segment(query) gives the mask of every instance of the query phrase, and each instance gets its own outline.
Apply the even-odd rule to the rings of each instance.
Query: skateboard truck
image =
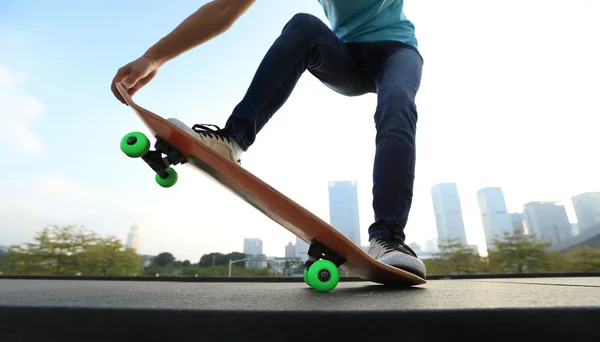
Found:
[[[120,146],[123,153],[132,158],[142,158],[156,173],[155,180],[161,186],[167,188],[172,186],[177,182],[178,176],[176,172],[170,165],[185,164],[186,160],[179,151],[160,137],[156,136],[155,150],[151,151],[149,139],[142,132],[131,132],[122,137]]]
[[[169,170],[170,165],[185,164],[186,161],[179,151],[156,135],[155,151],[148,151],[142,158],[162,179],[169,177]],[[163,153],[166,157],[162,157]]]
[[[317,239],[313,239],[310,245],[307,253],[308,259],[304,264],[305,268],[304,273],[304,281],[310,286],[320,291],[329,291],[336,286],[339,280],[339,273],[338,268],[347,261],[329,249]]]

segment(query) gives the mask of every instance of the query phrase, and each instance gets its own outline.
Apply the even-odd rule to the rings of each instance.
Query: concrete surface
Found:
[[[432,280],[425,285],[407,289],[395,289],[368,282],[341,282],[331,293],[319,293],[301,283],[180,283],[158,282],[86,281],[0,279],[0,305],[17,306],[21,305],[114,308],[155,308],[178,309],[233,310],[388,310],[513,308],[600,306],[600,278],[541,278],[537,279]]]
[[[0,341],[149,341],[345,341],[487,341],[600,341],[600,277],[554,278],[434,280],[422,286],[409,289],[395,289],[367,282],[341,282],[332,293],[318,293],[300,282],[194,282],[0,279]]]

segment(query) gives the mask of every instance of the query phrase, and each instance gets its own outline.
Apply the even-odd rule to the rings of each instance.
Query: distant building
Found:
[[[571,226],[564,205],[559,205],[555,202],[530,202],[524,205],[524,213],[528,234],[535,234],[538,240],[555,244],[562,243],[572,238]]]
[[[249,255],[245,258],[249,259],[245,261],[245,267],[248,268],[266,268],[268,264],[267,261],[267,257],[263,254],[260,254],[256,255]]]
[[[267,261],[266,257],[263,253],[263,243],[261,239],[255,238],[244,238],[244,248],[243,250],[245,255],[248,260],[245,261],[245,268],[267,268]]]
[[[127,247],[134,249],[137,252],[139,252],[140,244],[140,236],[139,227],[136,222],[132,227],[127,239]]]
[[[600,192],[587,192],[572,197],[572,201],[575,213],[578,221],[577,230],[578,233],[582,233],[599,223],[600,223]]]
[[[546,250],[551,252],[556,251],[566,252],[573,249],[578,248],[585,247],[600,248],[600,222],[579,234],[563,242],[554,245],[550,247]]]
[[[263,254],[263,244],[262,240],[255,238],[245,238],[244,240],[244,244],[243,253],[247,256],[259,255]]]
[[[467,240],[464,225],[460,200],[456,184],[452,183],[436,184],[432,189],[431,192],[436,223],[438,235],[438,244],[446,244],[448,240],[455,240],[467,246]]]
[[[285,258],[296,258],[296,250],[294,245],[290,242],[289,242],[287,246],[285,248]]]
[[[296,237],[295,249],[296,257],[303,261],[303,262],[307,260],[308,258],[307,251],[308,253],[309,244],[304,241],[298,237]]]
[[[331,181],[329,184],[329,196],[330,218],[330,224],[344,235],[354,242],[357,246],[361,246],[360,239],[359,211],[358,206],[357,184],[356,181]]]
[[[426,240],[424,246],[425,251],[435,252],[439,251],[438,243],[438,239],[436,238],[431,238],[433,239]]]
[[[521,231],[526,234],[527,232],[524,225],[525,215],[521,213],[510,213],[513,231],[514,232]]]
[[[481,218],[485,238],[488,251],[496,249],[493,242],[494,238],[499,238],[503,236],[505,232],[509,233],[513,231],[513,223],[510,215],[507,211],[504,197],[501,188],[497,187],[490,187],[481,189],[477,193],[477,195]]]

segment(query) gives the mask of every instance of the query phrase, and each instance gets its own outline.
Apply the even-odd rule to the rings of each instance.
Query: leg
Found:
[[[415,164],[415,141],[417,114],[415,98],[420,85],[422,69],[422,58],[415,50],[396,44],[390,44],[392,51],[385,45],[381,46],[387,56],[383,59],[375,58],[371,63],[375,66],[371,69],[377,89],[378,102],[374,118],[377,132],[376,137],[376,150],[373,174],[373,204],[376,222],[382,223],[393,231],[398,238],[405,240],[404,231],[412,201]],[[370,237],[382,236],[383,231],[378,223],[370,228]]]
[[[335,35],[324,23],[314,16],[306,14],[297,14],[289,21],[278,38],[271,47],[261,63],[244,97],[236,107],[227,122],[225,128],[229,137],[236,141],[244,151],[254,142],[257,134],[273,115],[287,100],[304,71],[307,70],[329,87],[342,94],[350,96],[360,95],[366,92],[364,71],[351,48],[341,42]]]
[[[376,85],[378,102],[374,118],[376,129],[376,149],[373,174],[373,206],[375,214],[375,221],[369,228],[369,238],[371,242],[369,254],[383,262],[413,272],[425,278],[425,267],[414,252],[404,243],[405,237],[404,231],[412,201],[415,164],[415,137],[417,117],[415,98],[420,85],[423,60],[417,51],[397,43],[384,43],[373,46],[373,59],[368,62],[370,72]]]

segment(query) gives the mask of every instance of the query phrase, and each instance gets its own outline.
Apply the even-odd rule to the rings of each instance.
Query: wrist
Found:
[[[161,66],[168,61],[168,57],[164,50],[159,47],[160,46],[155,45],[146,51],[143,55],[145,57],[153,61],[157,68]]]

